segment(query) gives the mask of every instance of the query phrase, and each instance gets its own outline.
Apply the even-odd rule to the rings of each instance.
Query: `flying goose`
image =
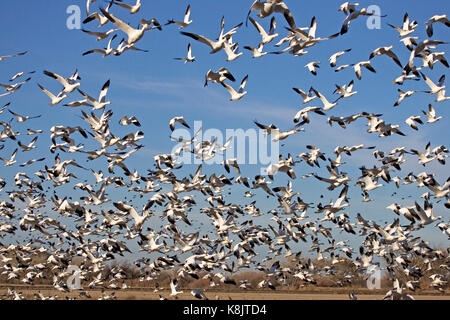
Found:
[[[123,0],[113,0],[112,3],[126,9],[130,11],[130,14],[134,14],[138,12],[140,9],[142,5],[141,2],[141,0],[136,0],[136,4],[134,5],[129,5],[122,2],[121,1]]]
[[[80,79],[78,75],[77,69],[75,72],[71,77],[67,78],[65,78],[55,73],[44,70],[44,74],[55,79],[59,82],[64,86],[62,93],[70,93],[74,91],[77,87],[81,85],[81,83],[75,81]]]
[[[440,216],[435,217],[434,214],[433,205],[426,200],[425,199],[423,210],[422,207],[416,202],[415,201],[415,206],[417,211],[417,215],[420,217],[421,221],[419,224],[419,227],[432,223],[443,218]]]
[[[427,117],[427,123],[432,123],[436,122],[444,117],[440,116],[436,117],[436,112],[432,105],[430,104],[429,103],[428,108],[429,112],[422,110],[423,114]]]
[[[260,18],[265,18],[271,15],[275,12],[281,13],[284,17],[292,30],[297,28],[293,16],[291,12],[285,3],[281,0],[267,0],[263,2],[260,0],[255,0],[251,6],[248,12],[247,17],[247,21],[249,18],[252,10],[254,10],[259,12],[257,16]]]
[[[142,227],[142,226],[145,221],[150,215],[150,211],[146,210],[144,210],[143,215],[139,215],[136,211],[132,206],[128,205],[121,201],[117,202],[114,202],[113,205],[118,209],[122,211],[126,212],[132,216],[135,221],[134,224],[134,229],[137,231],[141,231]]]
[[[423,124],[422,120],[421,120],[420,116],[409,116],[405,121],[409,126],[415,130],[418,130],[418,128],[415,122],[420,123],[418,124]]]
[[[208,300],[208,299],[205,294],[204,295],[203,289],[193,289],[192,291],[191,289],[191,294],[196,298],[202,300]]]
[[[204,36],[192,33],[181,31],[180,33],[186,36],[190,37],[195,40],[203,43],[207,45],[211,48],[211,50],[210,54],[212,54],[216,53],[222,49],[224,47],[226,39],[222,37],[220,37],[217,41],[213,41],[208,38]]]
[[[247,94],[247,91],[244,91],[244,88],[248,79],[248,75],[246,75],[243,79],[238,90],[239,91],[237,91],[229,85],[223,82],[220,82],[221,85],[226,88],[226,89],[230,94],[231,96],[229,100],[232,101],[240,100],[243,96]]]
[[[341,97],[339,98],[347,98],[352,96],[358,92],[359,91],[352,91],[354,83],[353,79],[348,85],[344,85],[342,86],[334,85],[336,86],[336,90],[333,92],[341,94]]]
[[[399,60],[399,59],[395,53],[391,50],[393,48],[392,44],[391,46],[384,47],[380,47],[376,49],[370,54],[369,59],[371,59],[376,56],[381,55],[386,55],[391,58],[394,62],[402,68],[403,68],[403,66]]]
[[[319,64],[321,63],[318,61],[312,61],[305,65],[306,69],[307,67],[308,69],[313,75],[317,75],[317,72],[315,68],[320,68]]]
[[[337,66],[336,65],[337,59],[338,58],[346,53],[351,51],[351,48],[341,51],[335,53],[329,57],[330,66],[333,67]]]
[[[310,107],[306,107],[298,111],[297,113],[294,117],[294,123],[297,123],[301,117],[302,119],[302,123],[310,123],[308,112],[313,112],[320,115],[325,115],[322,110],[321,108],[313,106],[308,106]]]
[[[96,40],[97,41],[99,41],[108,38],[110,34],[120,29],[111,29],[105,32],[101,32],[89,31],[84,29],[80,29],[84,32],[93,36],[97,37]]]
[[[345,3],[341,4],[337,11],[341,11],[346,15],[355,11],[357,6],[361,5],[358,3],[351,4],[348,2],[343,2]]]
[[[29,151],[36,148],[36,146],[34,146],[35,142],[37,141],[38,137],[36,136],[37,137],[33,138],[31,142],[27,145],[22,144],[19,140],[18,143],[19,147],[21,147],[23,152],[28,151]]]
[[[432,37],[433,35],[433,24],[439,22],[447,26],[448,27],[450,27],[450,22],[445,14],[443,15],[435,15],[430,18],[429,19],[426,23],[426,30],[428,37]]]
[[[193,62],[195,61],[195,57],[193,56],[192,55],[191,44],[189,42],[187,49],[187,57],[177,58],[173,58],[176,60],[180,60],[185,62],[183,63]]]
[[[442,75],[439,80],[437,85],[429,78],[424,74],[421,71],[420,75],[421,74],[426,83],[429,87],[432,90],[426,92],[430,94],[439,94],[445,87],[443,84],[445,80],[445,75]]]
[[[14,57],[21,56],[27,53],[29,51],[25,51],[20,53],[3,56],[0,56],[0,61],[5,60],[5,59]]]
[[[239,47],[240,46],[236,43],[232,44],[232,45],[225,41],[223,49],[227,55],[227,57],[226,61],[233,61],[243,54],[243,52],[236,53]]]
[[[18,161],[14,160],[15,157],[17,153],[18,149],[16,148],[12,154],[10,158],[11,159],[5,159],[1,157],[0,156],[0,160],[2,160],[5,164],[5,166],[10,166],[17,162]]]
[[[405,13],[403,19],[403,23],[402,28],[400,28],[391,24],[388,24],[389,26],[393,28],[399,32],[399,37],[401,38],[405,37],[415,31],[415,29],[418,25],[418,24],[415,20],[411,22],[410,23],[408,13]]]
[[[57,96],[56,96],[52,93],[46,89],[38,83],[39,88],[46,94],[47,94],[51,101],[49,104],[51,106],[58,104],[65,98],[68,96],[62,92],[59,92]]]
[[[210,81],[214,83],[221,83],[227,79],[234,82],[236,80],[235,79],[229,70],[223,67],[216,72],[213,72],[211,69],[206,73],[205,78],[205,82],[204,86],[207,86],[208,82]]]
[[[258,46],[258,48],[256,48],[249,46],[244,46],[244,49],[246,49],[252,52],[253,54],[252,58],[258,58],[263,56],[267,54],[269,52],[263,52],[263,45],[261,42]]]
[[[88,103],[90,103],[94,110],[103,109],[112,102],[106,100],[106,95],[109,88],[110,82],[110,80],[107,80],[104,84],[97,100],[88,95],[79,89],[77,89],[81,95],[83,95],[88,101]]]
[[[137,118],[134,116],[128,117],[124,115],[120,120],[119,122],[122,126],[126,126],[132,124],[133,124],[138,127],[142,126],[141,125]]]
[[[84,56],[95,52],[103,54],[103,58],[104,57],[108,56],[115,51],[115,49],[111,47],[111,43],[117,36],[118,35],[113,35],[115,36],[111,37],[106,48],[102,49],[94,49],[87,51],[82,54]]]
[[[168,21],[165,25],[174,24],[175,24],[179,26],[179,29],[183,29],[184,28],[191,24],[194,21],[190,19],[191,8],[189,3],[186,9],[185,14],[183,21],[176,21],[172,19]]]
[[[132,44],[127,44],[124,38],[123,38],[116,49],[113,49],[113,53],[115,56],[119,56],[120,55],[124,52],[128,50],[131,50],[143,52],[148,52],[148,50],[141,49],[134,46],[136,45]]]
[[[337,100],[332,103],[329,102],[324,95],[319,92],[315,89],[314,88],[312,89],[316,96],[322,101],[323,105],[323,110],[327,111],[333,108],[338,104]]]
[[[361,68],[364,67],[370,71],[374,73],[376,73],[376,71],[371,65],[370,59],[369,61],[362,61],[352,65],[354,69],[356,75],[359,81],[360,79],[361,81]]]
[[[351,21],[356,19],[360,16],[373,16],[374,14],[367,11],[367,8],[363,8],[360,10],[356,10],[356,9],[347,15],[342,24],[341,30],[340,31],[340,35],[342,35],[348,32],[348,31]]]
[[[398,93],[399,91],[399,96],[398,100],[394,103],[394,106],[398,106],[404,99],[411,96],[418,91],[413,90],[405,91],[407,92],[400,90],[402,89],[397,89]]]
[[[30,119],[33,119],[41,117],[41,115],[35,116],[32,117],[27,115],[28,116],[22,116],[10,110],[8,110],[15,118],[16,116],[17,122],[21,123],[26,121]]]
[[[91,21],[96,20],[98,21],[100,25],[98,26],[100,27],[104,25],[109,21],[107,17],[102,15],[97,12],[93,12],[92,14],[88,14],[87,18],[85,20],[84,19],[82,23],[85,24]],[[105,11],[109,12],[108,11],[112,5],[113,4],[112,1],[110,1],[107,6],[105,10]]]
[[[271,21],[270,22],[270,28],[268,34],[265,30],[260,24],[251,17],[249,17],[249,19],[261,35],[262,39],[260,43],[264,45],[269,43],[280,34],[274,33],[276,26],[276,22],[275,17],[272,17]]]
[[[10,78],[9,81],[10,82],[14,81],[15,80],[20,77],[21,77],[26,74],[34,74],[35,72],[36,71],[33,71],[29,72],[21,72],[17,73]]]
[[[104,14],[106,18],[128,35],[126,42],[130,45],[134,44],[142,38],[146,32],[153,29],[153,28],[157,28],[161,31],[161,27],[159,23],[156,19],[147,20],[143,19],[140,21],[141,29],[136,29],[132,27],[128,24],[111,14],[106,11],[102,8],[99,10]],[[153,23],[154,27],[150,27]]]
[[[183,116],[173,117],[169,122],[169,126],[172,132],[175,128],[175,122],[178,122],[187,128],[190,129],[189,125],[185,121]]]
[[[300,94],[303,99],[302,105],[303,104],[305,104],[318,97],[314,94],[314,91],[312,87],[309,89],[308,93],[305,92],[298,88],[294,88],[296,87],[292,88],[296,93]]]

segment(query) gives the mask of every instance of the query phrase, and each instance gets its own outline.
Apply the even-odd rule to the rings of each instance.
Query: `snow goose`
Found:
[[[231,97],[230,96],[230,101],[234,101],[239,100],[245,95],[247,94],[247,91],[244,91],[244,88],[248,79],[248,75],[246,75],[243,79],[238,90],[239,91],[237,91],[229,85],[223,82],[220,82],[222,86],[226,88],[226,90],[230,93]]]
[[[436,217],[434,216],[433,205],[426,200],[425,200],[423,210],[422,208],[416,201],[415,204],[418,216],[420,217],[421,221],[419,224],[419,227],[430,224],[438,220],[442,219],[442,216],[438,216]]]
[[[97,37],[96,40],[97,41],[99,41],[107,38],[112,33],[120,29],[111,29],[105,32],[99,32],[89,31],[84,29],[80,29],[84,32],[93,36]]]
[[[18,161],[14,160],[15,157],[17,153],[18,149],[17,147],[12,154],[10,158],[11,159],[5,159],[1,157],[0,156],[0,160],[2,160],[5,164],[5,166],[10,166],[17,162]]]
[[[252,52],[253,54],[252,58],[258,58],[263,56],[267,54],[269,52],[263,52],[263,44],[260,43],[258,46],[258,48],[256,48],[249,46],[244,46],[244,49],[246,49]]]
[[[174,24],[178,25],[180,30],[184,28],[191,24],[193,21],[194,20],[190,20],[191,9],[190,4],[189,4],[186,9],[185,14],[183,21],[176,21],[173,19],[168,21],[165,25]]]
[[[397,89],[399,93],[399,96],[397,100],[394,104],[394,106],[398,106],[404,99],[411,96],[418,91],[413,90],[405,91],[407,92],[400,90],[402,89]]]
[[[436,112],[432,105],[430,103],[428,106],[428,110],[429,112],[422,110],[422,112],[427,118],[427,123],[432,123],[436,122],[444,117],[440,116],[436,117]]]
[[[376,73],[376,71],[371,65],[370,59],[369,61],[362,61],[352,65],[354,69],[356,75],[359,81],[360,79],[361,81],[361,68],[364,67],[370,71],[374,73]]]
[[[177,122],[190,129],[189,125],[185,121],[183,116],[173,117],[169,122],[169,126],[172,132],[175,128],[175,123]]]
[[[146,209],[143,213],[143,215],[139,215],[136,211],[132,206],[128,205],[121,201],[117,202],[114,202],[113,205],[118,209],[131,215],[135,221],[134,223],[134,227],[136,231],[141,231],[143,223],[144,223],[146,219],[150,216],[150,212]]]
[[[65,78],[55,73],[44,70],[44,74],[55,79],[59,82],[64,86],[64,88],[61,93],[70,93],[74,91],[77,87],[81,85],[81,83],[75,81],[79,79],[77,70],[76,72],[75,70],[75,74],[68,78]]]
[[[84,56],[95,52],[103,54],[103,58],[104,57],[108,56],[115,51],[115,49],[111,47],[111,43],[117,36],[118,35],[114,35],[108,42],[107,48],[103,49],[94,49],[87,51],[82,54]]]
[[[392,44],[391,46],[384,47],[380,47],[376,49],[370,54],[369,59],[369,60],[376,56],[381,55],[386,55],[391,58],[394,62],[402,68],[404,68],[403,67],[396,54],[391,50],[393,48]]]
[[[135,116],[127,117],[126,115],[122,117],[119,122],[121,124],[119,125],[126,126],[132,124],[138,127],[142,126],[141,125],[137,118]]]
[[[225,42],[224,45],[223,49],[227,55],[227,57],[226,61],[233,61],[243,54],[243,52],[236,53],[239,47],[238,43],[230,44],[227,42]]]
[[[313,75],[317,75],[317,72],[315,68],[320,68],[319,64],[321,63],[318,61],[312,61],[305,65],[306,69],[307,67],[308,69]]]
[[[87,99],[93,108],[94,110],[103,109],[112,102],[106,100],[106,95],[110,84],[110,80],[107,81],[106,81],[102,88],[101,92],[100,92],[98,100],[95,99],[85,93],[79,89],[77,89],[79,92],[81,94]]]
[[[416,124],[416,122],[420,124],[424,124],[423,123],[420,117],[420,116],[409,116],[405,121],[405,123],[409,125],[409,126],[415,130],[418,130],[418,128]]]
[[[192,55],[191,44],[189,42],[187,49],[187,57],[177,58],[173,58],[176,60],[180,60],[185,62],[183,63],[193,62],[195,61],[195,57],[193,56]]]
[[[27,53],[27,51],[26,51],[24,52],[23,52],[15,54],[8,55],[4,56],[0,56],[0,61],[5,60],[5,59],[14,57],[21,56]]]
[[[337,11],[341,11],[346,15],[347,15],[355,11],[357,6],[361,5],[358,3],[351,4],[348,2],[343,2],[345,3],[341,4]]]
[[[10,78],[9,81],[11,82],[15,80],[20,77],[21,77],[26,74],[34,74],[35,72],[36,71],[32,71],[30,72],[21,72],[17,73]]]
[[[140,9],[142,5],[141,2],[141,0],[136,0],[136,4],[134,5],[129,5],[122,2],[121,1],[123,0],[114,0],[116,1],[112,1],[112,3],[126,9],[130,11],[130,14],[134,14],[138,12]]]
[[[220,83],[226,80],[227,79],[234,82],[236,80],[235,79],[229,70],[223,67],[216,72],[213,72],[211,69],[206,73],[205,78],[205,82],[204,86],[207,86],[208,82],[210,81],[214,83]]]
[[[207,38],[204,36],[192,33],[181,31],[180,33],[202,43],[206,44],[207,45],[211,48],[211,50],[210,54],[213,54],[219,51],[224,47],[226,39],[222,37],[221,37],[216,41],[211,40]]]
[[[430,79],[422,73],[421,74],[422,76],[425,81],[431,90],[424,92],[431,94],[436,94],[437,96],[435,102],[439,102],[444,101],[450,99],[449,97],[445,97],[445,90],[443,90],[447,87],[443,85],[443,84],[445,80],[445,75],[442,75],[439,80],[437,85]]]
[[[67,97],[67,95],[62,92],[59,92],[56,96],[52,93],[39,84],[38,85],[39,87],[51,100],[52,101],[48,104],[51,106],[55,105],[61,102],[63,99]]]
[[[264,45],[269,43],[280,34],[274,33],[276,26],[276,22],[275,17],[272,17],[272,18],[270,22],[270,29],[268,33],[267,33],[261,25],[251,17],[249,17],[250,20],[255,27],[261,35],[262,39],[260,43]]]
[[[430,18],[426,23],[426,30],[428,37],[431,37],[433,34],[433,24],[439,22],[444,24],[448,27],[450,27],[450,21],[448,20],[446,15],[445,14],[443,15],[435,15]]]
[[[143,52],[148,52],[148,50],[141,49],[134,46],[136,45],[132,44],[127,44],[124,38],[123,38],[116,49],[113,50],[113,54],[116,56],[118,56],[122,54],[124,52],[128,50],[133,50]]]
[[[338,58],[346,53],[351,51],[351,48],[341,51],[335,53],[329,57],[330,66],[333,67],[337,66],[336,65],[337,59]]]
[[[294,118],[294,123],[297,123],[301,117],[302,119],[302,124],[305,123],[310,123],[308,112],[313,112],[320,115],[325,115],[325,113],[323,113],[321,108],[313,106],[308,106],[298,111]]]
[[[305,92],[298,88],[294,88],[296,87],[292,88],[296,93],[300,94],[303,99],[302,105],[303,104],[305,104],[318,97],[314,94],[314,91],[312,87],[309,89],[308,93]]]
[[[36,136],[37,137],[33,138],[31,142],[27,145],[22,144],[22,142],[18,141],[18,146],[22,148],[22,151],[29,151],[36,148],[36,146],[34,146],[35,142],[37,141],[38,137]]]
[[[141,26],[139,30],[132,27],[120,19],[109,13],[102,8],[99,9],[105,16],[110,21],[124,32],[127,34],[127,44],[134,44],[142,38],[146,32],[154,28],[161,29],[159,22],[155,19],[148,20],[142,19],[140,23]],[[153,23],[154,27],[149,28]]]
[[[107,17],[102,15],[97,12],[93,12],[93,13],[88,15],[88,17],[81,23],[85,24],[91,21],[96,20],[98,21],[100,25],[98,26],[100,27],[104,25],[109,21]],[[105,10],[107,13],[112,4],[113,4],[112,1],[110,1],[107,6]]]
[[[329,102],[324,95],[317,91],[316,89],[312,88],[312,89],[317,97],[322,101],[323,105],[323,110],[327,111],[333,108],[338,104],[337,101],[337,100],[332,103]]]
[[[393,28],[399,32],[399,37],[401,38],[405,37],[415,31],[415,29],[418,25],[418,24],[415,20],[411,22],[410,23],[408,13],[405,13],[403,19],[403,23],[402,28],[389,24],[388,25]]]
[[[285,3],[281,0],[269,0],[262,2],[259,0],[255,0],[251,6],[249,10],[247,16],[247,20],[249,17],[252,10],[259,11],[257,16],[260,18],[265,18],[269,16],[275,12],[281,13],[289,24],[290,28],[295,29],[297,28],[293,16],[291,12]]]
[[[0,84],[0,88],[1,87],[5,88],[6,91],[10,93],[14,92],[18,90],[23,86],[21,85],[31,80],[31,76],[23,81],[13,84]]]
[[[352,96],[358,92],[359,91],[352,91],[354,83],[353,79],[348,85],[346,85],[340,86],[336,85],[336,90],[333,92],[341,94],[341,97],[339,98],[347,98]]]
[[[348,15],[347,15],[342,24],[341,30],[340,31],[340,35],[342,35],[348,32],[348,31],[351,21],[356,19],[360,16],[373,16],[374,14],[367,11],[367,8],[363,8],[360,10],[355,10]]]
[[[208,299],[204,293],[203,289],[193,289],[192,291],[191,289],[191,294],[196,298],[202,300],[208,300]]]
[[[15,118],[16,116],[17,122],[21,123],[26,121],[30,119],[33,119],[41,117],[41,115],[35,116],[32,117],[27,115],[28,116],[22,116],[10,110],[8,110]]]

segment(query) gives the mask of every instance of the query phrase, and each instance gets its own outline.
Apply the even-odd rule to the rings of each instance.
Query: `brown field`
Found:
[[[251,290],[247,291],[231,292],[212,290],[205,290],[205,293],[209,300],[214,300],[218,299],[223,300],[325,300],[349,300],[348,295],[351,291],[356,294],[359,300],[381,300],[386,292],[385,290],[380,290],[373,292],[366,289],[341,289],[341,290],[326,288],[315,288],[314,290],[302,291],[290,291],[286,290],[282,291],[259,291]],[[138,289],[114,290],[104,290],[104,294],[108,295],[114,292],[118,300],[158,300],[162,296],[171,299],[169,290],[164,289],[154,293],[153,290]],[[20,292],[26,299],[34,299],[34,294],[40,292],[45,296],[58,296],[58,299],[75,298],[79,300],[87,299],[84,297],[80,297],[78,291],[66,292],[61,292],[51,288],[39,288],[33,289],[28,286],[26,287],[14,286],[10,288]],[[430,291],[429,292],[413,293],[412,294],[416,300],[450,300],[450,292],[441,293]],[[185,288],[183,293],[178,295],[178,300],[191,300],[195,299],[190,293],[190,289]],[[98,299],[102,294],[101,290],[87,290],[92,299]],[[6,294],[8,287],[0,287],[0,298]]]

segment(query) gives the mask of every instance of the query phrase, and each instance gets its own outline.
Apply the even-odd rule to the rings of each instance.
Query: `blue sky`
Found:
[[[351,67],[336,74],[328,63],[328,57],[337,51],[353,48],[338,60],[338,66],[368,60],[370,52],[378,47],[391,45],[404,65],[410,54],[399,40],[398,33],[386,23],[401,26],[404,13],[408,12],[410,19],[418,20],[419,26],[413,35],[425,39],[425,21],[434,14],[446,14],[447,1],[428,1],[425,6],[420,1],[359,1],[362,8],[375,3],[382,9],[381,29],[368,30],[365,16],[352,22],[348,34],[307,49],[309,53],[301,57],[289,55],[268,55],[256,60],[243,47],[247,45],[256,46],[261,39],[253,25],[244,26],[232,37],[244,54],[235,61],[227,62],[224,51],[211,55],[207,46],[181,35],[176,25],[163,26],[163,31],[150,30],[136,46],[150,52],[127,52],[119,57],[103,57],[98,54],[82,56],[85,51],[106,46],[107,39],[96,43],[95,38],[80,31],[66,29],[67,7],[77,3],[82,9],[82,21],[85,16],[84,1],[18,1],[0,2],[0,19],[3,32],[0,41],[0,56],[28,50],[28,55],[0,62],[1,83],[6,83],[11,76],[20,71],[36,71],[30,82],[14,95],[0,98],[0,105],[12,100],[11,109],[20,114],[43,115],[38,119],[14,126],[22,130],[31,127],[45,130],[37,142],[38,150],[46,149],[50,144],[48,129],[53,125],[84,125],[79,109],[48,105],[48,99],[37,86],[37,82],[53,92],[60,89],[60,84],[43,74],[44,69],[69,77],[77,68],[82,79],[82,90],[96,97],[105,80],[112,80],[108,94],[116,126],[112,129],[119,135],[138,130],[133,127],[123,128],[116,124],[122,115],[137,115],[145,133],[144,148],[127,161],[129,167],[144,171],[157,153],[169,153],[175,143],[170,141],[169,118],[182,115],[190,125],[195,120],[203,120],[203,129],[216,128],[220,130],[255,127],[253,119],[266,124],[273,123],[283,129],[292,127],[294,114],[302,107],[300,98],[291,88],[296,87],[306,90],[312,86],[332,100],[338,97],[332,94],[336,84],[344,85],[354,79],[358,94],[342,101],[326,115],[345,116],[364,111],[382,114],[387,123],[399,124],[406,137],[395,136],[382,138],[366,133],[365,120],[359,119],[344,130],[336,125],[331,127],[326,124],[326,118],[313,114],[311,124],[305,127],[305,132],[289,137],[281,148],[283,155],[305,153],[307,144],[318,146],[330,158],[336,145],[356,145],[362,143],[387,151],[402,145],[422,150],[429,140],[435,146],[448,144],[448,121],[450,114],[448,102],[434,103],[434,96],[419,92],[396,108],[392,107],[398,96],[397,90],[429,90],[423,81],[410,81],[401,86],[392,85],[392,81],[400,74],[401,69],[385,56],[375,57],[372,63],[377,72],[373,74],[363,69],[362,81],[357,80]],[[182,20],[187,3],[191,4],[193,23],[184,30],[213,38],[217,37],[222,15],[227,30],[244,21],[252,1],[233,0],[227,1],[152,1],[145,1],[138,15],[130,16],[123,8],[113,7],[111,11],[135,27],[141,18],[156,18],[163,24],[169,19]],[[351,187],[352,207],[347,211],[353,219],[359,211],[378,222],[392,221],[395,215],[384,207],[393,202],[411,206],[426,190],[410,185],[397,190],[391,185],[371,192],[374,201],[364,205],[359,187]],[[308,26],[313,16],[317,19],[317,36],[325,37],[338,32],[345,15],[337,11],[340,1],[320,1],[286,1],[298,26]],[[203,88],[204,76],[208,69],[216,70],[226,66],[237,79],[236,87],[245,74],[249,76],[246,88],[249,93],[240,101],[228,102],[229,95],[220,85],[212,84]],[[327,192],[325,184],[312,179],[294,181],[295,188],[307,202],[335,200],[340,191]],[[435,162],[423,167],[418,165],[415,157],[407,156],[408,161],[398,175],[403,178],[409,172],[434,172],[438,181],[442,183],[448,178],[449,164],[443,166]],[[444,119],[434,124],[424,124],[417,133],[403,122],[410,115],[420,115],[430,102]],[[353,177],[360,176],[359,166],[376,164],[370,150],[361,150],[344,159],[348,163],[341,169]],[[271,209],[277,202],[267,199],[262,191],[256,190],[257,197],[244,202],[237,191],[229,200],[247,203],[256,199],[261,209]],[[448,246],[448,241],[433,224],[419,232],[435,243]],[[298,176],[314,171],[323,176],[328,175],[324,163],[319,170],[302,163],[294,168]],[[187,43],[191,43],[196,62],[185,64],[172,58],[185,56]],[[426,69],[426,74],[435,81],[449,71],[438,63],[433,70]],[[435,26],[434,39],[449,40],[450,29],[440,24]],[[277,30],[281,35],[274,43],[287,33],[285,19],[277,13]],[[303,65],[317,60],[322,63],[315,78]],[[250,177],[259,173],[259,166],[242,165],[243,174]],[[10,179],[18,169],[17,165],[11,168],[0,167],[0,176]],[[24,162],[32,155],[37,157],[41,151],[34,150],[17,156],[18,164]],[[435,205],[435,214],[448,219],[448,212],[441,203]],[[204,168],[205,173],[227,174],[219,165]],[[81,26],[88,30],[108,30],[112,24],[97,29],[97,21]],[[285,185],[288,181],[284,174],[278,174],[273,185]],[[16,146],[6,144],[1,156],[9,156]],[[188,165],[180,172],[193,173],[197,167]],[[74,92],[64,102],[77,100],[82,97]],[[92,12],[106,3],[98,0],[91,7]],[[258,19],[267,30],[270,19]],[[33,165],[24,170],[31,173],[40,165]],[[6,122],[10,114],[3,113],[1,120]],[[446,51],[449,45],[442,45],[438,51]],[[270,44],[264,48],[271,51],[277,50]],[[80,177],[91,176],[79,170]],[[392,198],[392,191],[397,191],[399,195]],[[318,99],[309,105],[320,105]],[[122,34],[112,45],[117,46]],[[317,197],[321,194],[326,196],[321,200]],[[311,211],[309,216],[319,216]],[[414,198],[400,199],[410,195]]]

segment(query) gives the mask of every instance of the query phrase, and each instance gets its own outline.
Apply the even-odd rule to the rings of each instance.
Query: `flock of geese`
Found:
[[[407,156],[425,167],[434,161],[444,165],[449,151],[444,145],[397,147],[390,151],[376,150],[375,145],[336,146],[333,155],[326,155],[318,146],[306,145],[307,150],[297,156],[283,155],[267,169],[267,176],[246,177],[235,159],[228,159],[211,175],[203,174],[203,164],[195,166],[193,174],[179,176],[183,165],[176,160],[183,153],[190,153],[199,159],[207,160],[226,150],[230,144],[220,145],[214,140],[199,141],[197,131],[191,140],[173,139],[183,145],[174,153],[156,155],[152,166],[145,172],[139,172],[126,164],[126,160],[143,147],[144,134],[137,116],[122,115],[119,121],[121,127],[135,127],[137,131],[119,137],[112,129],[113,113],[108,98],[109,80],[104,83],[97,98],[90,89],[84,88],[78,70],[69,76],[43,70],[46,82],[37,86],[49,97],[49,105],[81,109],[82,126],[55,125],[50,128],[50,156],[37,155],[36,144],[46,130],[31,127],[39,115],[23,115],[10,100],[0,108],[0,161],[8,168],[0,179],[0,278],[30,284],[47,278],[62,295],[70,290],[66,280],[71,275],[67,270],[74,257],[81,257],[80,278],[85,289],[119,290],[127,288],[125,271],[120,266],[114,267],[105,279],[104,271],[112,260],[131,253],[144,255],[134,262],[142,281],[153,281],[156,288],[161,274],[170,274],[170,294],[160,299],[176,299],[183,291],[180,283],[202,278],[208,280],[211,288],[218,285],[275,290],[296,280],[303,286],[315,286],[320,277],[337,275],[345,264],[344,277],[335,284],[345,286],[366,275],[371,265],[378,265],[394,284],[384,299],[414,299],[411,292],[429,287],[445,293],[450,269],[449,249],[434,248],[415,233],[424,228],[441,232],[450,239],[449,221],[433,213],[436,207],[442,213],[450,208],[450,178],[427,172],[401,174]],[[391,25],[410,54],[409,60],[402,62],[394,52],[392,45],[372,50],[368,60],[338,66],[338,59],[352,50],[344,49],[330,55],[329,64],[337,72],[352,67],[357,79],[335,87],[338,98],[334,99],[312,87],[306,90],[293,88],[306,105],[317,98],[320,106],[307,105],[293,116],[294,127],[285,130],[255,121],[255,125],[276,141],[281,141],[308,129],[312,114],[328,117],[326,123],[346,128],[359,119],[367,121],[367,132],[383,137],[405,135],[398,124],[387,123],[380,114],[364,112],[343,117],[333,116],[330,111],[355,94],[356,81],[361,81],[366,71],[377,73],[372,63],[379,56],[387,56],[400,71],[393,84],[402,85],[408,81],[422,81],[429,90],[422,91],[436,98],[422,113],[426,118],[412,114],[404,122],[414,130],[441,120],[438,105],[447,100],[444,74],[439,80],[426,75],[428,68],[449,67],[444,52],[436,50],[448,42],[430,39],[441,28],[450,27],[450,22],[445,15],[435,15],[425,22],[427,40],[413,35],[420,24],[405,13],[402,27]],[[224,50],[230,62],[243,55],[233,37],[243,27],[243,22],[226,31],[223,17],[217,39],[184,31],[193,24],[190,5],[186,8],[184,18],[170,19],[163,26],[155,19],[141,19],[137,29],[124,22],[128,16],[139,14],[142,3],[118,0],[111,1],[97,12],[92,11],[93,0],[87,0],[83,32],[107,43],[106,48],[96,48],[83,53],[119,56],[129,50],[148,51],[135,47],[150,30],[178,27],[182,36],[206,45],[212,55]],[[316,35],[317,23],[315,16],[308,27],[299,27],[285,2],[278,0],[256,1],[249,8],[246,24],[257,36],[259,44],[244,46],[256,59],[268,54],[290,54],[296,57],[308,55],[308,49],[322,42],[337,39],[352,31],[351,22],[361,17],[375,15],[358,4],[344,3],[337,10],[345,15],[339,32],[323,38]],[[363,213],[351,213],[349,188],[360,188],[363,202],[373,201],[373,191],[389,184],[399,188],[411,184],[424,190],[423,196],[405,207],[395,202],[379,213],[385,219],[392,213],[393,222],[382,225],[365,217]],[[338,198],[327,203],[310,203],[292,186],[299,172],[295,167],[301,165],[306,169],[326,167],[329,177],[315,172],[302,175],[299,179],[317,179],[330,191],[339,190]],[[206,72],[204,85],[219,84],[225,88],[233,101],[244,98],[248,74],[237,89],[230,84],[236,80],[228,68],[223,67],[216,71],[211,69]],[[360,176],[350,176],[340,168],[346,164],[345,158],[363,149],[370,150],[379,165],[372,167],[360,166]],[[30,72],[21,71],[10,78],[0,96],[5,102],[31,80]],[[234,276],[244,270],[256,270],[264,274],[264,279],[254,288],[248,280],[236,280]],[[258,195],[272,199],[279,204],[269,210],[247,200]],[[335,241],[337,232],[361,237],[360,247],[355,249],[347,241]],[[169,120],[170,131],[180,126],[192,129],[182,115]],[[398,89],[399,95],[395,108],[419,91]],[[304,65],[312,75],[319,76],[320,61],[312,61]],[[304,242],[317,257],[290,248],[300,242]],[[231,201],[227,196],[233,190],[244,190],[242,202]],[[208,289],[194,289],[189,292],[197,299],[208,299]],[[176,58],[188,64],[196,61],[189,42],[186,57]],[[274,186],[277,172],[289,176],[288,184]],[[23,293],[9,289],[3,298],[24,299]],[[263,48],[278,38],[277,51],[267,53]],[[63,87],[58,93],[45,89],[55,80]],[[28,53],[22,52],[0,57],[2,63]],[[280,15],[287,24],[284,34],[276,25]],[[107,31],[90,31],[85,28],[90,25],[107,27]],[[106,160],[104,169],[93,166],[96,159]],[[102,299],[116,299],[115,293],[102,295]],[[36,299],[58,299],[38,293]],[[28,159],[21,165],[15,158],[19,155]],[[79,298],[89,297],[89,292],[81,290]],[[348,261],[358,274],[348,272]],[[270,20],[268,32],[262,25]],[[67,102],[77,92],[81,96]],[[17,123],[26,123],[26,131]],[[77,177],[88,174],[90,180]],[[117,46],[113,42],[123,37]],[[144,200],[143,208],[136,208]]]

